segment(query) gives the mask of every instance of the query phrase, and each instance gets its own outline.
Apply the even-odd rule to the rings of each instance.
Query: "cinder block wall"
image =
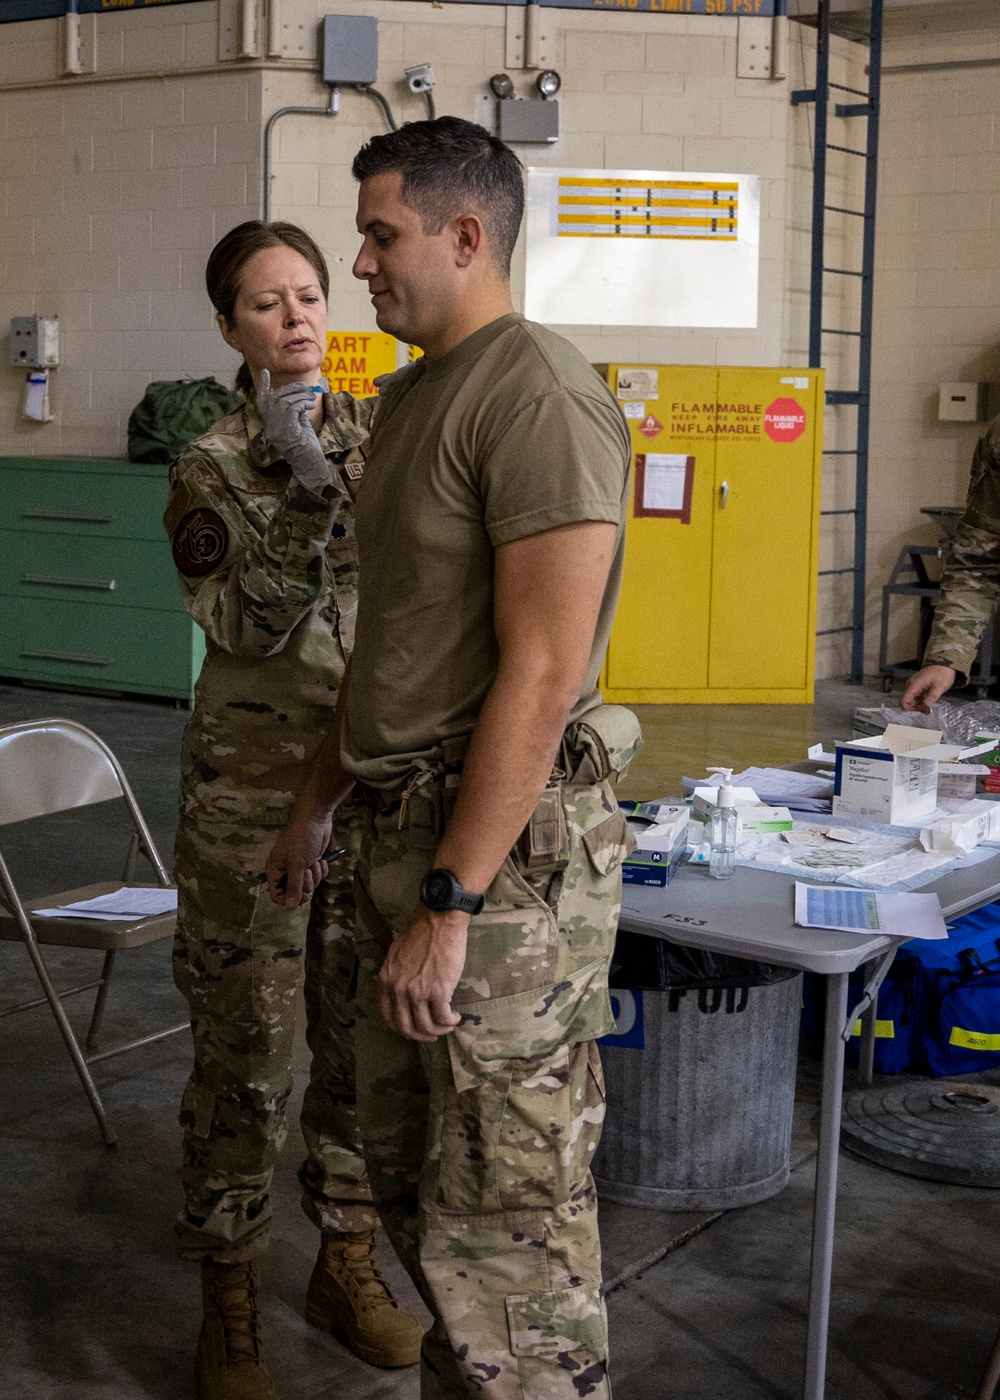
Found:
[[[880,591],[903,544],[937,542],[938,530],[920,510],[921,505],[962,505],[968,485],[971,456],[984,425],[938,422],[938,385],[958,381],[1000,383],[1000,67],[959,68],[885,75],[877,246],[871,510],[869,536],[869,657],[872,668],[877,656]],[[885,46],[887,67],[1000,58],[1000,29],[899,39]],[[893,616],[890,657],[901,660],[913,655],[916,610],[897,603]]]
[[[0,453],[124,454],[126,417],[150,379],[213,374],[229,381],[236,363],[218,336],[201,282],[206,254],[225,229],[262,212],[262,131],[269,115],[284,105],[326,106],[329,94],[316,75],[314,37],[322,13],[357,11],[356,0],[282,0],[282,58],[246,64],[235,58],[235,0],[203,0],[194,4],[84,16],[85,64],[94,71],[78,79],[59,78],[59,20],[6,25],[0,33],[0,327],[15,313],[59,314],[63,327],[63,364],[53,377],[53,423],[37,426],[20,417],[21,376],[8,369],[0,380]],[[725,331],[587,326],[560,328],[593,360],[754,364],[806,362],[812,137],[810,108],[789,106],[790,89],[811,84],[813,33],[792,24],[789,78],[782,81],[736,78],[737,22],[719,17],[550,10],[548,62],[562,74],[563,136],[555,146],[520,148],[524,164],[759,173],[762,191],[759,323],[755,330]],[[385,126],[373,100],[345,90],[339,117],[285,117],[276,129],[273,214],[302,223],[318,238],[332,262],[331,327],[365,330],[374,325],[365,289],[349,271],[357,246],[350,161],[360,144]],[[403,66],[429,60],[435,67],[437,110],[480,119],[488,112],[487,79],[505,68],[505,8],[491,5],[434,6],[419,0],[366,0],[380,24],[380,82],[399,120],[421,118],[426,107],[403,83]],[[844,529],[833,518],[824,525],[824,568],[846,563]],[[832,637],[819,645],[818,674],[843,673],[847,644]],[[843,588],[821,589],[820,629],[844,621]],[[860,86],[856,49],[839,43],[834,67],[842,80]],[[827,506],[845,499],[844,479],[832,466],[823,485]],[[830,371],[849,379],[844,346],[830,346]],[[523,285],[523,248],[514,262],[514,293],[519,304]],[[847,166],[833,175],[846,199],[854,175]],[[526,94],[534,75],[511,69],[517,91]],[[836,304],[828,314],[843,319],[849,308]]]
[[[38,21],[0,27],[0,335],[5,336],[9,316],[34,313],[60,316],[63,364],[53,375],[51,424],[39,425],[22,418],[23,374],[5,367],[0,375],[0,453],[124,456],[126,418],[151,379],[232,375],[236,360],[219,338],[203,288],[204,261],[214,242],[228,227],[259,214],[261,73],[226,71],[219,63],[217,0],[200,3],[82,17],[96,73],[77,79],[59,79],[59,21]]]

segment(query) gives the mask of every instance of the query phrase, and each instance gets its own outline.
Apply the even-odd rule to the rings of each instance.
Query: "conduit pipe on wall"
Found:
[[[240,0],[239,19],[239,57],[244,59],[258,57],[257,36],[257,7],[256,0]]]
[[[786,14],[779,12],[774,15],[772,22],[771,69],[770,75],[772,80],[781,80],[787,78],[788,72],[788,32],[789,20]]]
[[[537,69],[542,66],[539,53],[541,32],[541,8],[536,0],[528,0],[525,12],[524,68],[530,70]]]
[[[63,40],[62,71],[63,75],[78,75],[82,73],[80,16],[77,7],[77,0],[67,0],[67,6],[63,21]]]
[[[882,76],[889,75],[995,67],[1000,65],[1000,57],[945,61],[915,64],[887,66],[882,68]]]
[[[287,115],[337,116],[340,109],[340,89],[333,86],[329,106],[321,108],[290,106],[278,110],[269,119],[265,127],[264,142],[263,199],[263,218],[265,222],[270,221],[272,204],[273,162],[272,135],[273,129],[278,120]],[[392,132],[399,130],[390,106],[384,95],[371,84],[355,84],[355,90],[361,94],[369,96],[378,103]],[[429,88],[424,93],[433,118],[433,99]]]
[[[268,0],[267,15],[267,56],[271,58],[280,58],[282,54],[282,36],[281,11],[280,0]]]
[[[337,115],[340,109],[340,90],[332,87],[329,106],[323,108],[290,106],[279,109],[269,118],[265,128],[264,141],[263,196],[263,220],[268,223],[271,218],[272,199],[273,165],[272,134],[276,123],[283,117],[289,115],[303,115],[332,117]]]

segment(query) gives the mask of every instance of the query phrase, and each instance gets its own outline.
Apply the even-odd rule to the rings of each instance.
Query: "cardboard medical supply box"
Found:
[[[888,722],[883,715],[881,707],[857,707],[854,712],[852,724],[853,731],[852,738],[857,739],[868,737],[884,732]]]
[[[939,764],[937,787],[938,802],[946,800],[965,800],[974,798],[979,788],[979,778],[986,779],[993,770],[984,764],[954,763],[943,762]]]
[[[793,830],[794,821],[788,807],[776,807],[760,802],[751,786],[743,787],[733,787],[735,810],[737,814],[737,831],[738,837],[744,833],[773,833]],[[691,814],[694,821],[709,825],[718,804],[719,786],[706,786],[695,788],[692,800]]]
[[[682,862],[687,850],[689,813],[687,806],[623,801],[619,804],[628,817],[630,829],[639,846],[626,859],[623,865],[623,883],[663,887],[667,885]]]
[[[980,755],[990,749],[991,739],[966,747],[941,744],[941,732],[890,724],[882,735],[836,744],[833,813],[891,825],[917,825],[937,809],[938,764]]]
[[[1000,793],[1000,747],[995,747],[989,751],[980,755],[981,762],[986,766],[988,771],[984,779],[984,792],[995,794]]]

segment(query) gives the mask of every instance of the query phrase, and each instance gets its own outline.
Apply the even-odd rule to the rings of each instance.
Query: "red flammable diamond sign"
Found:
[[[765,411],[764,428],[765,432],[773,441],[786,443],[795,441],[806,430],[806,412],[796,401],[789,398],[778,398]]]
[[[663,426],[650,412],[642,421],[638,426],[638,431],[651,441],[657,437],[663,430]]]

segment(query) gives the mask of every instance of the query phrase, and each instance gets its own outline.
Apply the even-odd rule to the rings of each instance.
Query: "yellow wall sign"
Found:
[[[377,390],[373,380],[378,376],[395,371],[397,367],[397,340],[391,335],[382,333],[333,331],[327,331],[327,355],[321,366],[321,373],[326,378],[332,392],[346,392],[358,397],[369,397],[375,395]]]
[[[560,176],[556,236],[687,238],[728,241],[737,241],[739,181],[710,182],[691,180],[635,180],[597,177]]]

